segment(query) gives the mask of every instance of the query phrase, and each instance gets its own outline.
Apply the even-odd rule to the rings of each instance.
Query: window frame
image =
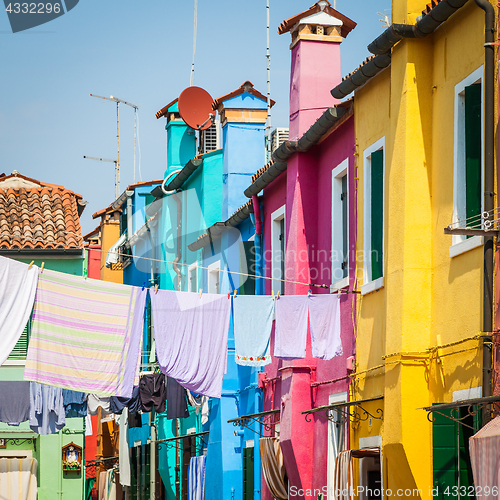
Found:
[[[198,278],[199,280],[198,273],[198,262],[196,261],[188,266],[188,291],[191,292],[198,292]],[[195,273],[196,277],[196,285],[194,289],[193,289],[192,285],[192,281],[193,273]]]
[[[363,284],[361,287],[361,294],[364,295],[384,287],[385,265],[385,214],[386,210],[385,206],[386,198],[385,194],[386,188],[386,170],[385,165],[386,161],[385,146],[385,136],[373,143],[363,151],[363,189],[364,197],[363,220]],[[371,156],[374,152],[382,150],[383,185],[382,200],[382,276],[373,280],[371,266],[371,233],[372,211],[371,200],[372,202],[371,189]]]
[[[328,420],[328,437],[327,460],[327,491],[330,492],[334,491],[334,479],[336,455],[334,455],[333,446],[333,429],[334,423]],[[329,404],[347,402],[347,392],[338,393],[329,395]],[[344,438],[343,449],[341,451],[349,449],[348,442],[348,426],[347,421],[344,424]],[[338,415],[340,415],[333,410],[328,410]]]
[[[452,222],[455,223],[466,218],[466,187],[465,178],[466,174],[465,147],[465,100],[463,97],[465,92],[465,88],[477,83],[481,83],[481,212],[484,208],[484,89],[483,64],[454,86],[454,144],[453,167],[453,207]],[[453,257],[472,249],[482,245],[484,239],[480,236],[475,236],[468,238],[464,235],[452,235],[452,244],[449,250],[450,257]]]
[[[285,279],[286,269],[284,275],[282,275],[282,263],[285,262],[286,246],[286,205],[283,205],[271,214],[271,248],[272,260],[271,264],[272,290],[275,294],[279,291],[284,294],[284,282],[279,280]],[[279,238],[281,222],[283,219],[285,222],[285,230],[283,235],[284,239],[284,244],[285,254],[281,255],[281,242]]]
[[[332,169],[332,201],[331,208],[332,212],[331,257],[331,270],[332,274],[331,283],[332,283],[331,290],[335,291],[349,286],[349,240],[350,236],[349,219],[349,188],[350,186],[348,173],[349,165],[349,159],[345,158],[342,162]],[[344,239],[343,228],[343,204],[340,198],[342,191],[342,179],[345,175],[347,183],[347,255],[347,276],[337,279],[335,274],[340,271],[343,275],[343,271],[341,266],[342,262],[337,261],[334,257],[339,254],[343,254]]]

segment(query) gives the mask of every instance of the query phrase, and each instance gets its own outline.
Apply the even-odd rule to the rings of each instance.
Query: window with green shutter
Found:
[[[374,280],[383,276],[383,242],[384,210],[384,186],[383,181],[384,175],[383,154],[383,150],[381,149],[371,153],[371,177],[370,181],[371,185],[371,243],[370,241],[371,279]]]
[[[248,447],[243,449],[243,500],[253,500],[254,494],[254,447]]]
[[[438,492],[436,499],[441,500],[448,500],[453,497],[457,498],[456,488],[460,488],[461,493],[460,498],[465,499],[472,499],[476,496],[468,493],[473,493],[473,481],[468,444],[469,438],[480,428],[480,412],[473,416],[467,414],[469,408],[458,408],[460,423],[450,419],[438,413],[433,413],[434,420],[433,425],[433,488]]]
[[[31,318],[25,327],[21,336],[8,358],[9,359],[17,360],[26,359],[27,355],[28,346],[31,327]]]

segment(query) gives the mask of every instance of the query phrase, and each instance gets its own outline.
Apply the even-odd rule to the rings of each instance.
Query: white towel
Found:
[[[306,352],[308,317],[308,297],[303,295],[299,296],[288,295],[290,296],[282,296],[276,300],[275,311],[276,316],[274,356],[282,358],[305,358]]]
[[[29,319],[33,308],[38,278],[39,269],[35,265],[30,268],[27,264],[21,263],[5,257],[0,257],[0,365],[4,363],[9,356],[19,339]]]
[[[329,360],[342,354],[340,315],[340,297],[337,295],[312,295],[308,297],[310,329],[311,334],[312,357],[320,359]]]
[[[121,485],[126,486],[131,486],[130,452],[128,436],[128,408],[125,407],[120,415],[119,430],[119,465],[120,473],[119,477]]]

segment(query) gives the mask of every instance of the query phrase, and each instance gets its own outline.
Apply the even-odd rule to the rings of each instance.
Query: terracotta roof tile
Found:
[[[10,176],[0,176],[0,249],[19,249],[84,248],[77,203],[81,196],[61,186],[39,182],[16,173]],[[17,177],[38,184],[36,188],[23,187],[2,189],[2,182],[13,177]]]
[[[319,1],[311,6],[308,10],[294,16],[283,21],[279,27],[278,32],[280,35],[290,31],[300,20],[313,14],[321,12],[321,10],[342,21],[341,34],[344,38],[356,27],[356,23],[332,8],[330,2],[326,1],[327,5],[322,9]]]
[[[157,112],[156,113],[156,118],[158,119],[166,115],[169,108],[178,101],[178,98],[176,98]]]
[[[439,4],[439,3],[444,0],[432,0],[432,2],[426,5],[426,8],[422,11],[422,15],[424,16],[430,13],[431,10]]]
[[[213,110],[217,110],[222,103],[227,100],[247,92],[254,96],[263,100],[267,102],[267,97],[262,94],[258,91],[253,88],[253,84],[249,81],[245,81],[239,88],[233,91],[214,100],[212,106]],[[271,99],[271,107],[275,105],[275,101]]]

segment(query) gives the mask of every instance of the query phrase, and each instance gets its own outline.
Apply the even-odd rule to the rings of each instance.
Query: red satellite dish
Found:
[[[206,130],[213,124],[212,119],[215,118],[216,111],[212,109],[213,100],[209,93],[200,87],[192,86],[185,89],[179,96],[178,101],[179,112],[184,122],[192,128],[198,130]]]

